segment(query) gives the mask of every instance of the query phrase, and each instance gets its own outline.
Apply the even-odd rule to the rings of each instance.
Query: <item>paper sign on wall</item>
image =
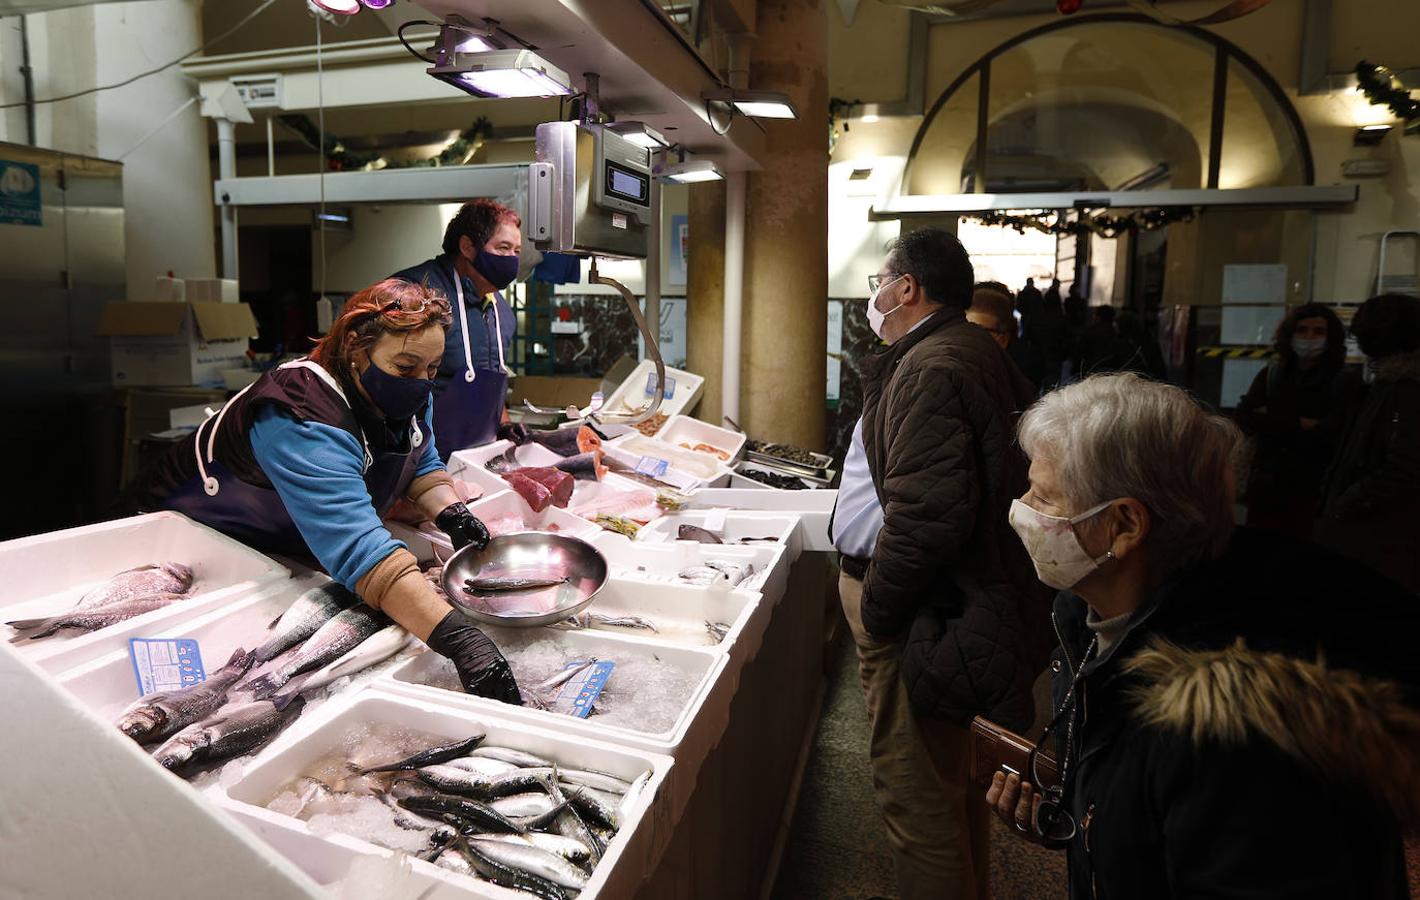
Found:
[[[0,224],[10,224],[34,226],[42,226],[42,209],[40,175],[36,165],[0,159]]]
[[[1222,302],[1226,304],[1284,304],[1286,300],[1287,267],[1283,264],[1271,265],[1225,265],[1223,271]]]

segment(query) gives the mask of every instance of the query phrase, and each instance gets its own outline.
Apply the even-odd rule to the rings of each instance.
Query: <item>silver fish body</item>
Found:
[[[540,767],[549,768],[553,765],[549,760],[521,751],[510,748],[495,746],[480,746],[467,755],[471,757],[481,757],[500,761],[520,767]]]
[[[589,848],[577,840],[560,835],[534,831],[522,835],[504,834],[487,834],[478,836],[480,840],[493,840],[533,846],[562,857],[570,862],[580,864],[589,860],[591,856]]]
[[[299,689],[304,692],[324,687],[341,678],[359,673],[393,656],[402,650],[409,643],[409,633],[399,625],[390,625],[368,638],[343,656],[310,675],[300,684]]]
[[[119,573],[84,594],[75,606],[75,610],[84,610],[161,595],[185,595],[190,589],[194,580],[193,570],[185,564],[169,563],[143,565]]]
[[[262,700],[225,708],[214,715],[179,732],[153,752],[154,758],[166,768],[180,774],[190,774],[208,765],[248,753],[262,746],[298,715],[305,704],[305,699],[298,696],[277,701]]]
[[[434,765],[465,756],[482,742],[485,736],[485,732],[480,731],[457,741],[423,750],[399,760],[388,763],[358,768],[361,774],[407,770],[411,770]]]
[[[220,709],[226,701],[229,689],[248,671],[253,661],[253,655],[239,648],[225,666],[210,675],[205,681],[187,688],[150,694],[140,698],[121,713],[116,723],[119,730],[142,745],[166,739],[186,727],[205,718]]]
[[[75,611],[55,616],[11,621],[6,623],[18,633],[10,639],[12,643],[27,639],[36,640],[48,637],[62,630],[73,630],[83,632],[95,631],[167,606],[183,599],[183,594],[158,595]]]
[[[559,786],[573,806],[594,824],[616,829],[620,828],[621,821],[620,814],[621,796],[582,786],[563,782]]]
[[[272,695],[296,676],[322,667],[338,659],[390,624],[384,615],[362,604],[340,611],[311,635],[289,661],[263,676],[247,684],[255,699],[264,699]]]
[[[531,874],[565,887],[580,890],[584,888],[589,880],[586,874],[562,856],[526,843],[520,844],[514,841],[490,840],[479,837],[468,837],[469,844],[486,855],[509,867]]]
[[[421,781],[441,791],[477,797],[488,797],[493,783],[493,779],[477,772],[444,764],[435,764],[416,769],[415,773]]]
[[[267,662],[314,634],[326,623],[343,610],[360,603],[358,597],[338,583],[332,581],[304,593],[272,624],[272,635],[255,651],[257,662]]]
[[[490,804],[493,809],[505,816],[518,818],[530,816],[536,816],[550,811],[557,805],[546,793],[530,791],[493,800]]]
[[[587,787],[610,794],[623,795],[632,787],[631,783],[605,773],[588,770],[557,768],[557,774],[560,781]]]
[[[448,761],[442,765],[463,770],[483,776],[491,780],[516,770],[520,767],[509,762],[480,755],[472,755]]]

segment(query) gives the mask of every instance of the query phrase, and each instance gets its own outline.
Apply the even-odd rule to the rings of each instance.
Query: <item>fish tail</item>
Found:
[[[224,667],[238,667],[243,674],[249,671],[256,659],[256,651],[246,651],[238,646]]]
[[[252,692],[254,700],[265,700],[270,698],[289,681],[289,677],[278,671],[273,672],[251,681],[245,686]]]
[[[300,696],[298,688],[271,698],[274,708],[279,712],[286,712],[294,716],[299,713],[306,703],[305,698]]]
[[[50,636],[63,627],[60,621],[63,617],[42,617],[38,618],[15,620],[4,623],[16,630],[17,634],[9,639],[12,644],[26,639],[33,640]]]

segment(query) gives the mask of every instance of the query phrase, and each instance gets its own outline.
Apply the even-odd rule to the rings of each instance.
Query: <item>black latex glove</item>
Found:
[[[435,520],[435,526],[450,536],[455,550],[471,545],[480,550],[487,546],[490,540],[490,535],[484,523],[470,512],[463,502],[455,502],[440,512]]]
[[[496,437],[500,440],[507,440],[518,446],[525,444],[529,440],[527,428],[521,423],[509,421],[501,423],[497,428]]]
[[[522,705],[522,698],[509,664],[494,643],[478,628],[456,610],[451,610],[432,631],[426,643],[429,648],[452,661],[465,692],[516,705]]]

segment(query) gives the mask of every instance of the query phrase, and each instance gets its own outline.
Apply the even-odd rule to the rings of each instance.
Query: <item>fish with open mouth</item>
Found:
[[[165,768],[185,776],[218,762],[249,753],[264,745],[299,715],[306,701],[298,695],[284,695],[278,698],[225,707],[214,715],[180,731],[152,753],[154,757]]]
[[[116,723],[119,730],[142,745],[164,740],[186,727],[205,718],[218,710],[226,703],[229,689],[251,668],[254,655],[238,648],[225,666],[213,673],[204,681],[186,688],[149,694],[138,699],[120,714]]]
[[[375,634],[391,624],[385,615],[362,604],[341,611],[323,625],[286,661],[268,674],[247,683],[246,688],[251,691],[255,699],[260,700],[270,697],[298,675],[321,668],[345,655]]]
[[[189,566],[178,563],[168,563],[142,565],[119,573],[84,594],[74,608],[78,610],[87,610],[133,600],[168,595],[182,596],[188,593],[194,581],[194,572]]]
[[[360,598],[340,584],[332,581],[303,593],[271,626],[272,634],[255,652],[257,662],[267,662],[309,637],[340,612],[361,603]]]

